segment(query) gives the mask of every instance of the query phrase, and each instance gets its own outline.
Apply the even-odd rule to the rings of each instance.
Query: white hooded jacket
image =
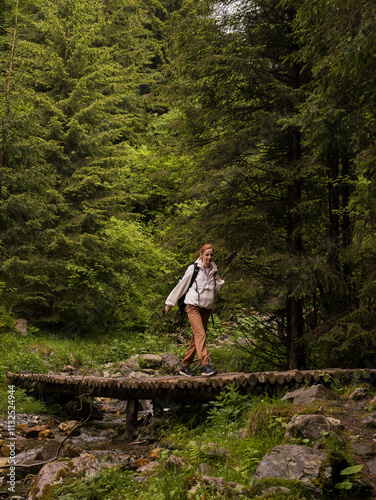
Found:
[[[193,305],[208,309],[212,309],[214,304],[215,297],[220,290],[224,282],[223,280],[218,281],[214,278],[217,271],[216,263],[212,262],[209,268],[205,268],[201,259],[199,257],[196,261],[199,267],[199,270],[195,281],[188,290],[189,285],[194,269],[194,265],[193,264],[188,267],[183,277],[171,292],[166,300],[166,305],[174,307],[181,296],[182,296],[187,292],[185,299],[185,303],[188,305]]]

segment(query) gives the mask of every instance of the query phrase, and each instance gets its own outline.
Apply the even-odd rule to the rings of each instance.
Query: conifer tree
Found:
[[[307,172],[301,159],[301,143],[299,129],[287,120],[297,112],[296,107],[302,98],[301,80],[305,78],[298,64],[291,59],[297,48],[290,36],[295,12],[271,0],[266,2],[249,1],[239,2],[234,6],[227,2],[220,2],[224,9],[220,14],[217,1],[207,10],[208,3],[196,2],[189,15],[184,12],[171,27],[173,73],[169,90],[184,114],[183,135],[196,147],[193,197],[200,200],[193,224],[222,244],[227,254],[228,270],[243,287],[250,289],[253,303],[274,314],[279,326],[277,343],[282,340],[281,364],[291,368],[304,367],[306,363],[303,341],[304,333],[302,279],[303,248],[301,207],[303,200],[303,185]]]
[[[139,295],[135,283],[148,286],[147,281],[160,267],[162,257],[150,242],[150,237],[132,215],[135,195],[127,191],[130,169],[128,156],[131,147],[140,143],[149,119],[143,100],[142,87],[149,85],[154,77],[149,65],[157,46],[146,26],[146,10],[136,2],[120,0],[93,1],[59,0],[29,1],[22,5],[14,69],[15,80],[9,117],[4,170],[4,196],[1,209],[3,235],[1,276],[4,283],[4,299],[31,317],[55,323],[68,320],[98,322],[106,320],[119,303],[134,321],[142,305],[131,299]],[[147,256],[142,257],[148,261],[142,272],[130,262],[138,255],[142,256],[147,247]],[[128,269],[138,269],[134,277]],[[113,233],[116,226],[120,234]]]

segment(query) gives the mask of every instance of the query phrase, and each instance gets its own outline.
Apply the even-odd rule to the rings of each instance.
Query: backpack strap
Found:
[[[184,314],[186,309],[185,298],[188,291],[196,280],[198,272],[199,272],[199,267],[197,263],[195,261],[194,266],[194,268],[190,282],[187,291],[183,296],[179,298],[178,303],[180,313],[182,317],[182,319],[184,318]]]

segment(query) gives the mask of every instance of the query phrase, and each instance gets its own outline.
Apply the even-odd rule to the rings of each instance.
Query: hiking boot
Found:
[[[217,374],[217,372],[211,365],[207,364],[203,366],[201,372],[202,376],[212,376]]]
[[[182,366],[179,372],[180,375],[183,375],[187,377],[191,377],[194,376],[194,373],[191,371],[187,365],[182,365]]]

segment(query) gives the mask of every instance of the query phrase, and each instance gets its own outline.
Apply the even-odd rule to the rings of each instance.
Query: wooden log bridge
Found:
[[[50,374],[7,373],[7,378],[10,383],[40,393],[50,393],[71,396],[76,399],[83,396],[104,397],[118,399],[127,401],[127,409],[126,422],[129,433],[137,424],[138,400],[152,400],[154,405],[161,402],[169,404],[175,401],[185,402],[194,401],[211,401],[228,386],[232,384],[242,393],[256,393],[263,389],[268,389],[284,385],[298,385],[308,383],[325,383],[330,379],[334,379],[346,381],[363,379],[373,382],[376,377],[376,369],[352,369],[330,368],[332,369],[276,372],[272,371],[251,373],[221,373],[210,377],[196,376],[188,378],[183,376],[170,376],[144,377],[135,379],[125,378],[115,378]]]

